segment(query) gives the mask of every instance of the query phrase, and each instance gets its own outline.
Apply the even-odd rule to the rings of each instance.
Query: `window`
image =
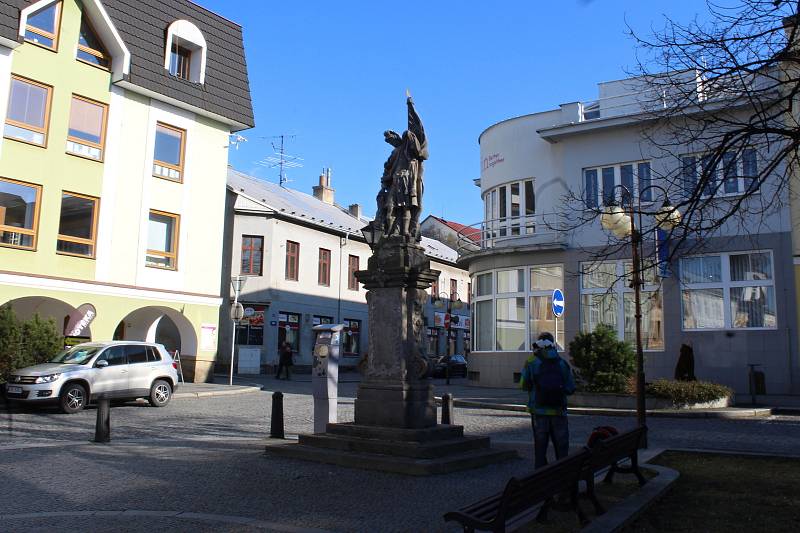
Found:
[[[108,362],[108,366],[128,365],[126,345],[118,345],[107,348],[98,358],[98,360],[104,360]]]
[[[359,284],[355,274],[359,269],[359,257],[354,255],[349,255],[348,260],[348,289],[356,291],[359,290]]]
[[[581,327],[584,332],[592,331],[600,324],[607,325],[616,331],[617,337],[631,343],[635,343],[635,306],[634,291],[631,287],[632,264],[630,260],[582,265],[581,284]],[[643,273],[644,286],[641,291],[642,325],[642,343],[645,350],[658,351],[664,349],[663,318],[663,306],[661,293],[658,287],[654,267],[649,267]]]
[[[688,330],[719,329],[777,329],[777,318],[772,255],[770,251],[740,252],[680,258],[683,322],[683,329]]]
[[[342,351],[344,356],[358,356],[360,353],[360,328],[361,321],[345,318],[343,324],[344,324],[344,328],[342,332]]]
[[[183,175],[186,131],[181,129],[161,123],[157,123],[156,129],[153,171],[153,175],[159,177],[181,182]]]
[[[432,282],[431,289],[431,295],[432,299],[435,299],[439,297],[439,278],[436,279],[436,280]]]
[[[330,275],[331,255],[331,251],[327,249],[321,248],[319,249],[318,270],[318,285],[326,286],[330,286]]]
[[[297,281],[299,278],[299,251],[300,247],[299,243],[291,241],[286,241],[286,248],[285,271],[285,279],[293,281]]]
[[[242,235],[241,263],[241,275],[254,275],[258,276],[262,275],[263,241],[263,236],[252,236]]]
[[[146,266],[175,270],[177,267],[178,243],[179,216],[174,214],[151,210],[149,217],[148,248],[146,258]]]
[[[484,195],[485,229],[487,233],[484,238],[491,238],[522,235],[523,229],[525,234],[533,234],[535,230],[534,218],[535,212],[534,182],[532,178],[523,181],[513,182],[507,185],[503,185],[489,192]]]
[[[236,343],[242,345],[259,346],[263,346],[264,324],[264,319],[266,306],[262,305],[243,304],[245,313],[243,318],[237,323],[237,332]]]
[[[479,297],[484,296],[488,296],[492,294],[492,273],[487,273],[476,276],[477,283],[477,287],[476,296]]]
[[[174,76],[187,80],[190,80],[192,53],[189,49],[179,45],[177,42],[173,41],[170,52],[169,73]]]
[[[471,304],[472,300],[472,283],[468,283],[467,286],[467,303],[470,304]]]
[[[77,60],[96,66],[108,69],[111,63],[110,56],[88,21],[85,17],[82,17],[76,56]]]
[[[65,192],[62,194],[60,220],[58,234],[57,249],[59,253],[93,258],[95,254],[96,233],[98,210],[98,198]]]
[[[484,301],[478,301],[474,304],[475,324],[475,351],[491,351],[493,346],[493,331],[494,327],[493,308],[493,301],[491,299]]]
[[[630,190],[634,198],[643,192],[642,201],[652,201],[652,190],[648,188],[651,182],[651,173],[650,162],[643,161],[602,167],[584,169],[584,198],[587,208],[596,208],[600,205],[606,206],[614,204],[629,203],[632,199],[624,196],[625,194],[619,184]]]
[[[0,178],[0,245],[28,249],[34,249],[36,245],[39,205],[40,207],[41,186]]]
[[[58,34],[60,22],[61,10],[61,2],[56,2],[34,13],[28,14],[25,32],[25,40],[56,51],[58,44]]]
[[[496,350],[501,351],[521,351],[525,349],[525,297],[516,297],[514,298],[496,298]]]
[[[299,352],[300,348],[299,342],[300,336],[300,315],[295,313],[280,312],[278,316],[278,347],[282,346],[284,342],[288,342],[292,348],[293,352]]]
[[[70,113],[69,126],[66,147],[68,153],[96,160],[103,160],[103,155],[107,110],[107,105],[78,96],[73,94]]]
[[[147,363],[148,361],[148,347],[144,345],[129,345],[124,347],[127,355],[128,364]]]
[[[458,283],[456,279],[451,278],[450,281],[450,300],[454,300],[458,297],[459,297],[457,289],[458,287]]]
[[[682,156],[682,176],[684,193],[688,197],[693,194],[701,177],[705,179],[701,196],[733,196],[756,189],[758,185],[758,174],[757,153],[755,149],[747,148],[737,152],[727,152],[723,154],[721,160],[715,167],[711,167],[712,156],[708,154],[688,155]]]
[[[46,146],[52,90],[49,86],[15,76],[12,76],[4,135],[9,138],[37,145]]]
[[[515,293],[524,291],[524,269],[516,269],[514,270],[505,270],[497,272],[497,293]]]
[[[531,347],[541,333],[546,332],[557,335],[556,342],[559,347],[564,347],[564,328],[563,321],[556,328],[556,320],[552,313],[552,294],[555,289],[563,289],[563,265],[543,265],[531,267],[530,272],[529,323],[529,337]]]

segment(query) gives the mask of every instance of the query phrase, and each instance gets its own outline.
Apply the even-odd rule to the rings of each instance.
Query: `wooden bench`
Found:
[[[561,510],[573,510],[582,525],[588,521],[578,505],[578,484],[587,463],[591,456],[591,450],[585,449],[546,466],[525,477],[511,479],[502,492],[458,510],[449,512],[444,515],[444,521],[456,521],[462,524],[464,531],[471,533],[476,530],[502,532],[522,519],[530,518],[529,513],[537,504],[543,504],[536,519],[545,520],[548,508],[552,507]],[[562,493],[570,493],[569,502],[556,504],[552,501],[555,496]]]
[[[602,469],[609,468],[603,482],[611,483],[615,474],[634,474],[637,478],[640,486],[644,485],[646,481],[639,468],[638,461],[638,450],[642,447],[647,431],[647,427],[637,427],[636,429],[599,441],[591,450],[590,458],[584,465],[581,479],[585,481],[587,489],[585,494],[591,501],[597,514],[603,514],[605,510],[597,498],[595,491],[595,477]],[[628,458],[631,466],[621,466],[617,463]]]

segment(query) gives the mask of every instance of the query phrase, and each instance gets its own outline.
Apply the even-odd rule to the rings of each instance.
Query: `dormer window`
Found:
[[[171,75],[191,81],[190,75],[191,69],[191,58],[192,54],[191,50],[180,45],[176,42],[178,39],[174,38],[171,49],[169,71]]]
[[[81,61],[96,66],[109,69],[111,61],[108,53],[89,22],[83,17],[81,23],[76,58]]]
[[[164,67],[172,76],[195,83],[203,84],[205,79],[205,73],[207,46],[205,38],[197,26],[186,20],[177,20],[170,25],[167,32]]]
[[[28,16],[25,28],[25,40],[49,49],[56,50],[58,42],[58,33],[60,22],[61,2],[56,2]]]

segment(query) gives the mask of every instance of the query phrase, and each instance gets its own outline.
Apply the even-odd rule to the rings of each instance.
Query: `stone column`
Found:
[[[422,314],[428,296],[426,290],[440,273],[431,269],[423,248],[414,242],[409,243],[401,237],[390,237],[383,240],[368,262],[368,270],[356,272],[356,276],[368,291],[367,296],[369,319],[369,345],[367,367],[355,400],[355,424],[363,425],[417,429],[436,426],[436,411],[432,385],[429,379],[418,376],[424,364],[422,347],[424,326]]]

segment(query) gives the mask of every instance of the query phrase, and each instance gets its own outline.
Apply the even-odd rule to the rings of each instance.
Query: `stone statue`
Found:
[[[407,241],[420,241],[419,220],[422,208],[422,198],[424,189],[423,178],[423,161],[428,158],[428,147],[423,126],[414,106],[413,101],[409,94],[407,98],[408,116],[408,128],[402,135],[390,130],[384,132],[385,141],[394,147],[384,166],[384,170],[381,180],[381,189],[376,197],[378,206],[375,227],[382,230],[385,237],[396,235],[404,236]]]

